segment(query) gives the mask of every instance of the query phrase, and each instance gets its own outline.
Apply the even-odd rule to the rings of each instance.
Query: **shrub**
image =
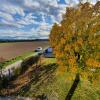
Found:
[[[1,79],[0,77],[0,86],[1,90],[2,88],[6,88],[8,84],[9,78],[5,76],[4,75]]]

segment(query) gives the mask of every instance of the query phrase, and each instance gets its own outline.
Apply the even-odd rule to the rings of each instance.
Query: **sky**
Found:
[[[76,0],[0,0],[0,39],[47,39],[53,24],[56,22],[57,23],[58,23],[62,20],[62,16],[65,12],[66,9],[67,8],[65,7],[69,5],[70,1],[73,6],[79,2]],[[94,2],[97,0],[91,0]],[[83,0],[85,1],[87,0]]]

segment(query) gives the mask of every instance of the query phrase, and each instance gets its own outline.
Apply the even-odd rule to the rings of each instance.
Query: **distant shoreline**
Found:
[[[13,42],[26,42],[39,41],[49,41],[49,39],[36,39],[32,40],[34,39],[30,40],[6,40],[8,39],[4,40],[2,39],[1,41],[0,39],[0,43]]]

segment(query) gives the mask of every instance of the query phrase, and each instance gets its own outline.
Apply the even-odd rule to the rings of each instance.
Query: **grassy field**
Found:
[[[12,92],[11,94],[19,96],[32,97],[32,98],[40,96],[43,94],[46,94],[48,98],[48,100],[65,100],[66,95],[67,97],[68,92],[71,87],[73,83],[73,81],[75,77],[75,75],[67,72],[66,67],[63,72],[64,73],[59,72],[62,70],[56,64],[56,59],[54,58],[42,58],[41,61],[42,66],[36,67],[34,65],[30,67],[29,68],[23,75],[21,75],[15,80],[10,83],[14,85],[8,90],[10,91],[14,90],[13,94]],[[81,80],[79,83],[77,88],[73,95],[71,100],[100,100],[100,81],[96,81],[98,82],[96,84],[92,84],[87,80]],[[13,87],[15,87],[15,90],[12,88]]]

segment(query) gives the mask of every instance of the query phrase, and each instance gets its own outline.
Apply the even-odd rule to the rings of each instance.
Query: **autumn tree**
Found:
[[[99,77],[99,74],[97,70],[99,70],[100,66],[100,2],[98,2],[94,5],[87,2],[83,4],[81,3],[79,4],[75,7],[67,7],[66,12],[63,16],[63,19],[60,24],[54,24],[51,30],[50,38],[50,42],[54,52],[56,59],[57,57],[57,62],[59,66],[67,67],[67,70],[70,72],[75,73],[84,78],[85,77],[87,77],[89,79],[95,79]]]

